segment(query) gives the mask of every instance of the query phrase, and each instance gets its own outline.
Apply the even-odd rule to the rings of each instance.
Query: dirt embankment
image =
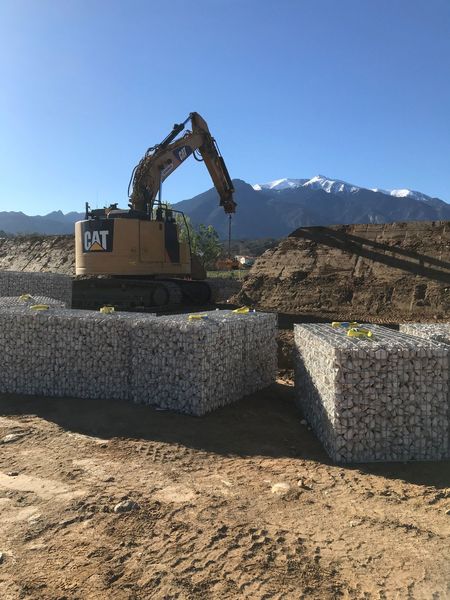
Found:
[[[0,270],[21,271],[40,271],[60,273],[70,275],[74,275],[75,256],[74,247],[74,236],[70,235],[62,236],[27,236],[11,238],[0,238]]]
[[[309,315],[316,318],[397,321],[420,319],[446,319],[450,313],[450,222],[416,222],[408,223],[300,228],[279,243],[277,247],[266,251],[256,262],[245,281],[241,292],[236,298],[238,302],[285,313]]]

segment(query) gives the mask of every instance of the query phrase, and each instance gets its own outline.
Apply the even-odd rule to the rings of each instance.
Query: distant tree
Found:
[[[176,219],[180,229],[180,241],[186,242],[190,242],[191,252],[197,256],[205,269],[209,269],[214,268],[216,260],[219,258],[222,250],[222,245],[219,239],[219,236],[215,228],[211,225],[200,224],[198,227],[194,227],[189,217],[177,214]]]
[[[184,216],[178,213],[176,216],[176,221],[179,227],[180,235],[179,233],[180,241],[190,243],[191,251],[193,254],[197,254],[197,234],[191,220],[188,216],[184,215]]]
[[[196,232],[197,240],[197,253],[205,269],[213,269],[217,260],[221,254],[222,248],[218,233],[212,225],[207,226],[200,224]]]

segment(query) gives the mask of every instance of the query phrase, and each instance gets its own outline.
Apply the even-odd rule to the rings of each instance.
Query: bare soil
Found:
[[[2,396],[0,400],[0,439],[11,440],[0,444],[0,598],[52,600],[96,599],[292,599],[377,598],[442,599],[450,597],[450,463],[364,464],[346,468],[331,463],[293,405],[292,382],[279,380],[272,388],[200,419],[117,402]],[[113,511],[124,499],[132,501],[125,512]]]
[[[357,320],[387,323],[395,323],[414,320],[423,321],[449,320],[450,312],[450,222],[411,222],[409,223],[369,224],[340,226],[300,228],[258,258],[244,282],[241,292],[234,298],[237,302],[292,315],[302,315],[312,321],[320,319],[333,320]]]

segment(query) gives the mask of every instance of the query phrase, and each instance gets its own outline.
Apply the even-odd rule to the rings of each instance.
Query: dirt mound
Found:
[[[0,238],[0,270],[23,271],[40,271],[60,273],[70,275],[74,275],[75,254],[74,247],[74,236],[70,235],[65,235],[61,236],[23,236],[12,238]]]
[[[238,302],[285,313],[310,315],[316,318],[335,319],[352,319],[394,322],[417,319],[446,319],[450,312],[450,222],[413,222],[372,225],[358,225],[302,228],[298,229],[272,249],[267,250],[256,262],[245,281],[242,290],[236,298]]]

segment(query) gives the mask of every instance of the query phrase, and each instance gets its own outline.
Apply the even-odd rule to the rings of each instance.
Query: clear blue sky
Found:
[[[85,201],[101,206],[115,201],[126,207],[129,174],[148,146],[159,141],[193,109],[204,116],[218,142],[232,176],[255,184],[283,177],[311,177],[319,173],[369,187],[409,187],[450,201],[450,0],[76,0],[0,0],[0,210],[21,210],[29,214],[42,214],[57,209],[82,211]],[[176,202],[206,190],[211,184],[204,166],[192,160],[184,164],[165,184],[165,199]]]

